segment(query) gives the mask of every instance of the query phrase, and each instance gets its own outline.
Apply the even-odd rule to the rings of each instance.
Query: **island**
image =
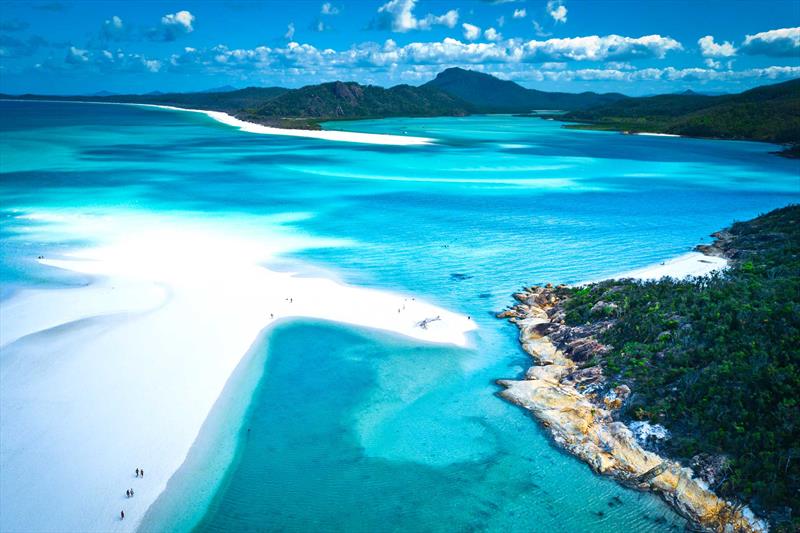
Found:
[[[728,267],[709,276],[658,280],[616,279],[576,286],[533,286],[513,295],[519,303],[497,315],[517,324],[521,346],[536,362],[521,379],[502,379],[500,396],[529,410],[547,429],[557,444],[588,463],[596,472],[609,475],[628,486],[656,492],[694,524],[710,531],[797,531],[800,527],[800,422],[797,393],[800,388],[800,205],[790,205],[713,234],[715,242],[695,248],[698,252],[727,259]]]
[[[712,96],[689,92],[648,97],[631,97],[618,93],[583,92],[579,93],[550,92],[533,89],[481,72],[453,67],[441,72],[433,79],[419,86],[403,84],[388,88],[351,82],[333,81],[291,89],[279,87],[250,87],[242,89],[187,93],[159,93],[116,95],[78,95],[0,94],[0,99],[44,100],[144,104],[224,113],[237,120],[269,127],[296,130],[320,130],[322,122],[399,117],[426,117],[500,113],[565,121],[568,128],[620,131],[626,133],[644,133],[766,142],[785,145],[780,155],[800,156],[800,79],[759,87],[737,94]]]

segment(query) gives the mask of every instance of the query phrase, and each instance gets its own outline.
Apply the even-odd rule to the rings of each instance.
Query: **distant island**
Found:
[[[800,157],[800,78],[785,82],[755,88],[738,94],[710,96],[690,92],[639,98],[632,98],[582,110],[576,110],[554,117],[560,120],[584,123],[573,127],[584,129],[663,133],[683,136],[725,139],[751,140],[790,145],[781,155]]]
[[[739,94],[711,96],[692,92],[646,97],[629,97],[619,93],[571,93],[539,91],[483,73],[455,67],[445,70],[422,86],[400,85],[389,88],[338,81],[290,89],[278,87],[252,87],[228,91],[209,91],[189,93],[97,94],[87,96],[17,95],[0,95],[3,99],[81,101],[147,104],[223,112],[242,120],[272,127],[295,129],[321,129],[320,123],[328,121],[405,117],[463,116],[472,114],[511,113],[578,123],[566,126],[574,128],[622,131],[629,133],[649,132],[686,136],[760,141],[788,145],[781,155],[800,156],[800,79],[756,88]],[[567,112],[559,115],[542,113],[543,110]]]
[[[715,233],[715,243],[697,247],[699,252],[728,259],[729,268],[706,277],[652,281],[617,279],[573,287],[536,286],[514,295],[519,303],[498,316],[511,319],[520,329],[520,342],[537,363],[521,380],[501,380],[504,397],[528,409],[547,426],[556,441],[596,469],[636,488],[658,492],[681,513],[708,530],[762,531],[761,523],[741,505],[745,502],[759,516],[767,519],[773,531],[800,531],[800,458],[797,392],[800,388],[800,205],[792,205]]]

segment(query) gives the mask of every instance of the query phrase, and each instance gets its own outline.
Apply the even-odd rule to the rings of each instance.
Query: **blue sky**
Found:
[[[585,91],[617,91],[629,94],[648,94],[691,89],[708,92],[735,92],[758,85],[800,77],[800,1],[630,0],[463,0],[254,1],[236,0],[210,2],[110,1],[73,2],[54,0],[16,2],[5,0],[0,7],[0,91],[13,93],[86,94],[102,90],[117,92],[180,91],[204,90],[215,86],[299,86],[338,79],[385,85],[425,83],[446,67],[459,66],[480,70],[542,90]]]

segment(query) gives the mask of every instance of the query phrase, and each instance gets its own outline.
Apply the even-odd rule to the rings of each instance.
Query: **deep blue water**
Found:
[[[502,116],[330,123],[330,128],[434,137],[440,142],[427,147],[390,147],[246,134],[196,114],[111,105],[0,102],[0,273],[3,297],[20,287],[83,283],[34,263],[35,255],[59,253],[84,244],[91,238],[20,216],[31,212],[134,213],[147,217],[222,217],[244,228],[258,227],[307,238],[336,238],[342,246],[302,248],[284,260],[326,268],[350,283],[413,294],[473,316],[480,327],[471,350],[426,346],[380,333],[309,321],[283,324],[265,336],[260,380],[241,423],[235,457],[208,508],[194,510],[183,526],[201,518],[199,530],[374,530],[664,531],[684,523],[654,496],[624,490],[553,447],[545,434],[526,413],[496,398],[495,378],[516,377],[529,362],[516,344],[514,328],[493,318],[519,286],[542,282],[576,282],[650,264],[686,251],[735,219],[744,219],[800,199],[799,163],[768,154],[776,147],[757,143],[647,137],[567,130],[555,122]]]

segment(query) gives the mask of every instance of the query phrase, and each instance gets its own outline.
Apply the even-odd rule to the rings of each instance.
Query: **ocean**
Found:
[[[386,331],[310,318],[284,318],[251,339],[248,352],[224,354],[239,361],[184,463],[149,510],[140,512],[141,530],[254,531],[663,531],[683,529],[685,521],[654,495],[624,489],[558,449],[528,413],[498,398],[495,379],[519,377],[530,362],[517,345],[515,327],[495,318],[521,286],[542,283],[577,283],[656,263],[688,251],[721,227],[800,200],[800,163],[773,155],[777,147],[760,143],[638,136],[565,129],[560,122],[520,117],[410,118],[328,123],[326,129],[430,137],[437,141],[427,146],[385,146],[244,133],[199,114],[131,106],[33,102],[0,102],[0,309],[33,290],[48,293],[93,285],[97,277],[44,264],[37,258],[70,257],[77,250],[123,242],[137,228],[150,227],[156,241],[161,227],[205,227],[233,240],[242,237],[277,250],[263,266],[420,299],[469,317],[477,326],[466,347],[429,343]],[[27,397],[0,392],[2,526],[25,524],[23,499],[47,490],[19,456],[28,438],[47,439],[47,429],[9,440],[19,425],[4,421]],[[2,348],[0,371],[5,384],[24,379],[48,387],[48,373],[23,371],[25,359],[55,336],[44,326]],[[58,330],[58,342],[84,346],[134,317],[114,315],[117,322],[81,327],[89,311]],[[70,493],[50,503],[52,509],[70,505]]]

